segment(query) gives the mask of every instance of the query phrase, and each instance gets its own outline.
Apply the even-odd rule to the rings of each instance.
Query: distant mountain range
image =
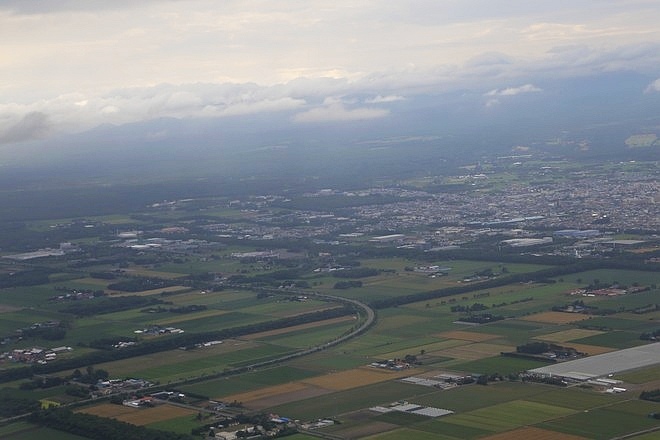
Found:
[[[56,178],[60,180],[133,179],[152,181],[161,178],[180,178],[218,176],[236,177],[301,176],[333,179],[357,174],[367,179],[401,175],[438,173],[455,162],[476,161],[483,157],[523,151],[544,155],[568,155],[579,158],[612,157],[657,157],[658,143],[631,148],[625,142],[631,135],[652,134],[660,136],[660,92],[647,92],[647,87],[655,78],[628,72],[617,72],[570,79],[561,78],[530,82],[522,87],[491,90],[460,90],[449,93],[417,94],[377,105],[389,113],[379,118],[320,122],[299,122],[292,110],[212,119],[183,119],[165,118],[117,126],[105,125],[81,133],[55,136],[47,139],[7,145],[0,149],[1,179],[7,184]],[[355,95],[343,99],[365,102],[366,97]]]

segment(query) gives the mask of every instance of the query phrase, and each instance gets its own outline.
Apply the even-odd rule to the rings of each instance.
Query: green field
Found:
[[[481,429],[487,431],[498,432],[510,430],[519,427],[557,418],[564,417],[574,412],[573,410],[557,406],[521,400],[516,400],[464,413],[449,416],[444,419],[447,423]]]
[[[4,438],[14,440],[32,440],[40,438],[56,440],[89,440],[88,438],[48,428],[36,426],[25,422],[19,422],[4,427],[0,427],[0,438]]]
[[[607,439],[628,433],[640,431],[658,426],[660,426],[660,420],[653,420],[648,417],[648,412],[652,411],[657,405],[649,405],[641,411],[634,413],[627,412],[625,408],[618,408],[615,406],[593,409],[567,416],[561,419],[545,422],[538,425],[539,427],[600,440],[601,439]]]
[[[189,392],[214,398],[220,398],[224,396],[240,393],[260,388],[266,386],[275,385],[316,376],[317,372],[286,366],[280,366],[237,376],[200,382],[180,387],[183,392]]]
[[[535,368],[546,366],[549,363],[539,361],[501,356],[497,356],[479,360],[461,363],[452,364],[450,368],[460,371],[479,374],[491,374],[498,373],[505,376],[512,373],[516,373]]]

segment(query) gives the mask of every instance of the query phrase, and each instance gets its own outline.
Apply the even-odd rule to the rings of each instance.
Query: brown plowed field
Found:
[[[151,408],[133,408],[121,405],[106,403],[80,410],[79,412],[116,419],[125,422],[140,426],[184,416],[189,415],[193,416],[197,413],[193,410],[166,404],[159,405]]]

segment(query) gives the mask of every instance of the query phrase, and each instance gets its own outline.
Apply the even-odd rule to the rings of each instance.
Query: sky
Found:
[[[122,124],[162,118],[208,118],[290,111],[292,124],[315,124],[383,118],[389,114],[391,104],[421,95],[467,89],[483,95],[483,107],[496,107],[518,93],[544,93],[538,82],[545,78],[583,76],[601,72],[628,71],[643,73],[653,79],[641,93],[660,93],[660,6],[656,0],[409,0],[403,1],[369,0],[137,0],[3,0],[0,4],[0,147],[64,133],[81,132],[102,124]]]

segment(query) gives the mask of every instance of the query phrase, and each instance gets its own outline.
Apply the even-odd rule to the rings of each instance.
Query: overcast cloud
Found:
[[[632,70],[658,77],[660,73],[660,11],[656,0],[562,0],[551,2],[472,0],[417,0],[402,2],[367,0],[306,1],[282,0],[154,0],[137,2],[125,0],[5,0],[0,3],[0,142],[9,143],[60,131],[81,131],[102,123],[125,123],[161,117],[212,117],[284,110],[293,112],[295,122],[318,122],[377,118],[390,114],[388,106],[416,94],[465,88],[490,97],[491,105],[517,93],[540,92],[535,78],[580,75],[603,71]],[[362,102],[346,102],[338,98],[352,94],[362,96]],[[658,90],[656,81],[646,91]]]

